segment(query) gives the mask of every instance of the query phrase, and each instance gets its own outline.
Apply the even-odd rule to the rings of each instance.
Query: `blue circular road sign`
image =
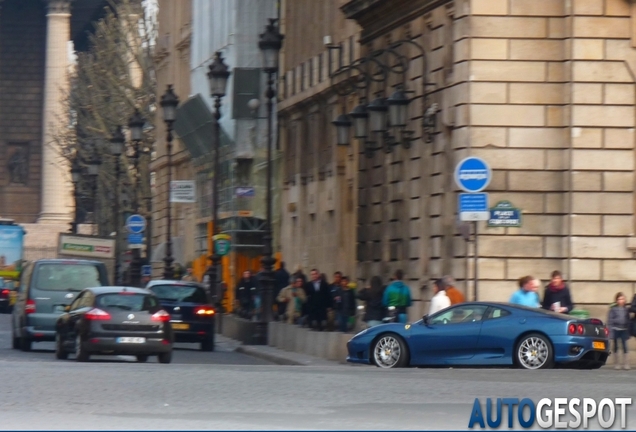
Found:
[[[138,214],[133,214],[128,217],[126,222],[126,226],[129,232],[135,234],[139,234],[144,232],[146,225],[146,221],[144,217]]]
[[[468,193],[475,193],[483,191],[491,181],[492,173],[490,168],[486,162],[480,158],[476,157],[467,157],[458,163],[455,170],[455,180],[458,186],[464,191]]]

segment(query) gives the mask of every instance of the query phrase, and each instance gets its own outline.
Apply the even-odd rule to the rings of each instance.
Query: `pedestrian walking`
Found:
[[[357,295],[358,299],[365,301],[365,313],[363,319],[364,322],[366,322],[368,327],[372,327],[377,325],[382,324],[382,320],[387,314],[382,302],[384,291],[387,287],[382,284],[382,279],[378,276],[373,276],[370,281],[370,286],[359,291]]]
[[[569,288],[563,280],[562,275],[557,269],[551,273],[551,281],[545,288],[544,296],[542,304],[542,309],[549,310],[560,313],[570,313],[574,307],[571,297],[571,294]]]
[[[540,300],[537,291],[540,285],[540,282],[532,276],[527,276],[520,278],[518,282],[519,288],[510,298],[509,303],[536,308],[540,308]]]
[[[441,280],[441,286],[445,292],[446,296],[449,298],[451,305],[453,305],[465,302],[465,298],[462,292],[458,290],[455,286],[456,283],[453,277],[449,275],[444,275]]]
[[[193,269],[192,267],[188,267],[184,275],[181,279],[182,281],[186,281],[195,282],[197,281],[195,275],[194,277]]]
[[[355,316],[356,308],[356,302],[354,290],[350,286],[350,282],[348,276],[342,276],[340,279],[340,285],[337,289],[335,297],[334,295],[333,307],[335,311],[339,331],[344,333],[348,332],[350,319]]]
[[[305,284],[305,290],[307,298],[306,309],[309,326],[314,330],[323,331],[327,318],[327,311],[332,305],[329,286],[321,277],[318,269],[312,269],[310,273],[311,280]]]
[[[451,301],[447,293],[447,289],[444,280],[440,279],[435,281],[434,286],[435,293],[431,300],[429,311],[429,316],[439,311],[451,306]]]
[[[286,306],[285,311],[280,315],[290,324],[298,324],[302,316],[302,306],[307,300],[304,288],[304,282],[302,278],[297,277],[292,285],[283,288],[277,297],[277,302]]]
[[[410,289],[403,281],[404,274],[403,271],[398,269],[394,274],[394,280],[392,281],[384,292],[383,297],[383,306],[387,308],[392,306],[396,307],[396,311],[398,322],[406,323],[407,319],[407,308],[411,306],[412,303]]]
[[[615,369],[621,369],[621,365],[626,370],[630,369],[629,363],[627,343],[630,336],[629,332],[630,320],[630,310],[626,304],[626,297],[621,291],[615,295],[615,303],[610,309],[608,314],[607,325],[610,331],[610,338],[614,343],[614,348],[613,352]],[[619,348],[619,340],[622,345],[622,352],[623,356],[622,363],[620,358],[621,352]]]

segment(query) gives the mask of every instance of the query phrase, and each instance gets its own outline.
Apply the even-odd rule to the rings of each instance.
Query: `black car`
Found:
[[[158,298],[163,308],[170,313],[172,327],[175,337],[175,342],[200,343],[202,351],[214,351],[215,319],[216,311],[207,292],[202,285],[195,282],[161,280],[149,281],[146,288],[153,292]]]
[[[146,289],[108,286],[84,289],[56,322],[56,358],[65,360],[70,353],[74,353],[77,361],[84,362],[89,360],[91,355],[136,355],[138,362],[146,362],[149,356],[157,355],[160,363],[170,363],[172,355],[173,335],[168,312],[163,309],[154,295]]]

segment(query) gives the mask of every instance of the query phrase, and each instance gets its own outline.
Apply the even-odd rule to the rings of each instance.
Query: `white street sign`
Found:
[[[463,221],[485,221],[490,219],[490,213],[489,211],[485,212],[479,212],[475,211],[477,212],[461,212],[460,215],[460,220]]]
[[[180,180],[178,181],[171,181],[170,190],[170,203],[196,203],[196,185],[195,181],[186,181]]]

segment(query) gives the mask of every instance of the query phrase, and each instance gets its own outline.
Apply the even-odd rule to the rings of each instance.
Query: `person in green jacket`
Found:
[[[384,292],[383,299],[383,306],[386,308],[393,306],[396,308],[396,313],[398,318],[398,322],[405,323],[407,322],[407,308],[411,306],[412,302],[410,289],[403,281],[404,274],[403,271],[398,269],[394,275],[394,281],[390,283]]]

